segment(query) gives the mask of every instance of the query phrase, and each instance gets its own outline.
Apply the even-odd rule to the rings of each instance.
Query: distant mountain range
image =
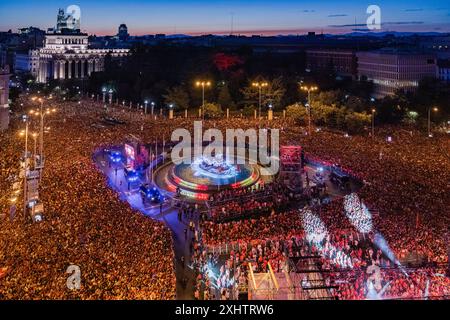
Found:
[[[388,35],[398,37],[404,37],[416,35],[425,36],[435,36],[450,35],[450,32],[400,32],[392,31],[378,32],[368,31],[364,29],[364,30],[349,33],[341,34],[324,34],[325,37],[384,37]],[[196,36],[184,34],[170,34],[165,37],[169,39],[185,38],[189,38],[200,37]],[[282,34],[274,36],[279,38],[286,37],[298,37],[298,34],[288,34],[284,35]],[[209,34],[216,37],[228,37],[228,35],[219,35]],[[299,36],[307,36],[303,34]],[[206,34],[202,36],[209,35]],[[320,35],[319,33],[315,35]],[[259,36],[258,34],[254,36]],[[246,37],[251,37],[250,35]]]

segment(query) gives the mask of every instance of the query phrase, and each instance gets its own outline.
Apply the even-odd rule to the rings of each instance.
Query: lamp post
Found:
[[[24,183],[23,190],[24,190],[23,197],[23,208],[24,222],[26,222],[26,215],[27,195],[27,178],[28,158],[28,118],[25,114],[23,117],[23,121],[25,122],[25,129],[24,133],[25,137],[25,144],[24,171],[24,178],[23,185]]]
[[[209,81],[197,81],[196,86],[202,88],[202,118],[204,121],[204,115],[205,97],[205,88],[211,86],[211,82]]]
[[[106,101],[106,96],[107,90],[104,86],[102,89],[103,97],[103,102],[105,105]]]
[[[314,92],[318,90],[318,87],[316,86],[300,86],[301,90],[307,92],[308,94],[308,126],[309,134],[310,136],[312,132],[311,127],[311,92]]]
[[[271,104],[269,104],[268,109],[269,107],[268,112],[268,120],[271,121],[273,120],[273,105]]]
[[[41,164],[44,157],[44,124],[45,116],[56,112],[56,109],[48,109],[44,111],[43,108],[43,99],[41,98],[36,99],[35,97],[31,99],[34,100],[32,101],[37,100],[41,103],[40,110],[41,111],[30,110],[30,115],[40,116],[40,124],[39,139],[40,137],[39,150]]]
[[[172,120],[174,116],[174,104],[170,104],[169,107],[169,119]]]
[[[431,111],[437,112],[438,110],[438,108],[436,107],[429,107],[428,110],[428,137],[432,137],[431,130]]]
[[[113,91],[111,88],[108,93],[109,93],[109,103],[111,106],[112,102],[113,96]]]
[[[145,107],[145,115],[147,115],[147,112],[148,100],[146,100],[144,101]]]
[[[372,109],[371,111],[372,129],[372,140],[375,136],[375,117],[376,109]]]
[[[37,164],[37,159],[36,161],[37,155],[37,140],[38,134],[36,133],[32,133],[31,137],[32,135],[34,142],[34,168],[36,168]]]
[[[40,128],[39,132],[40,144],[40,148],[39,146],[41,159],[42,161],[43,142],[43,132],[44,122],[43,124],[44,119],[43,104],[43,99],[41,98],[36,97],[32,97],[32,101],[38,101],[40,104],[40,111],[38,112],[33,111],[35,110],[30,111],[30,114],[39,116],[40,114]]]
[[[255,82],[251,84],[253,85],[251,86],[258,88],[259,94],[259,112],[258,116],[259,120],[261,119],[261,115],[262,101],[262,89],[269,86],[267,82]]]
[[[151,104],[151,114],[153,117],[154,114],[155,102],[152,101]]]

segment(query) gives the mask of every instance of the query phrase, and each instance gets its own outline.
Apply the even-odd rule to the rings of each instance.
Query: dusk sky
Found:
[[[81,0],[77,1],[49,0],[41,1],[31,0],[10,1],[0,0],[0,31],[12,30],[16,32],[19,27],[35,26],[44,29],[55,26],[58,8],[65,8],[73,4],[81,6],[81,28],[85,33],[101,35],[112,35],[117,33],[118,24],[126,23],[131,35],[163,33],[170,34],[203,34],[208,33],[229,34],[234,19],[234,34],[263,34],[267,35],[288,34],[302,34],[309,31],[329,33],[343,33],[364,30],[368,15],[365,11],[370,4],[380,5],[382,12],[382,31],[407,31],[420,32],[425,31],[450,32],[450,2],[446,0],[405,0],[397,1],[379,0],[370,2],[358,0],[337,1],[327,0],[304,1],[278,0],[238,1],[234,0],[222,1],[206,1],[174,0],[170,1],[154,0],[121,0],[95,1]]]

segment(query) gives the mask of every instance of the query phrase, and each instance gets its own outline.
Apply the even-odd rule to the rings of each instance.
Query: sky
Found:
[[[218,1],[178,0],[165,1],[161,0],[40,0],[0,0],[0,31],[11,30],[15,33],[18,28],[32,26],[44,29],[55,26],[58,8],[66,9],[70,5],[78,5],[81,9],[81,28],[83,32],[99,35],[116,35],[119,24],[126,23],[131,35],[138,35],[162,33],[169,34],[230,34],[259,35],[302,34],[311,31],[335,34],[366,30],[367,12],[368,5],[376,4],[381,8],[381,31],[418,32],[450,32],[450,0],[400,0],[396,1],[390,0],[313,0],[249,0],[245,1],[227,0]]]

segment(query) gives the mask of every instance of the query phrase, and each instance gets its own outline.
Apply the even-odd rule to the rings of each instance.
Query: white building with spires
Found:
[[[32,72],[38,83],[46,83],[52,79],[56,80],[83,79],[87,78],[94,72],[99,72],[104,70],[104,61],[106,56],[110,55],[112,59],[119,59],[128,56],[130,49],[90,49],[89,46],[88,34],[80,32],[79,25],[79,21],[77,21],[69,15],[65,16],[63,11],[59,10],[57,21],[57,27],[49,30],[45,37],[44,47],[40,49],[31,51],[31,61],[35,62],[37,66]]]

